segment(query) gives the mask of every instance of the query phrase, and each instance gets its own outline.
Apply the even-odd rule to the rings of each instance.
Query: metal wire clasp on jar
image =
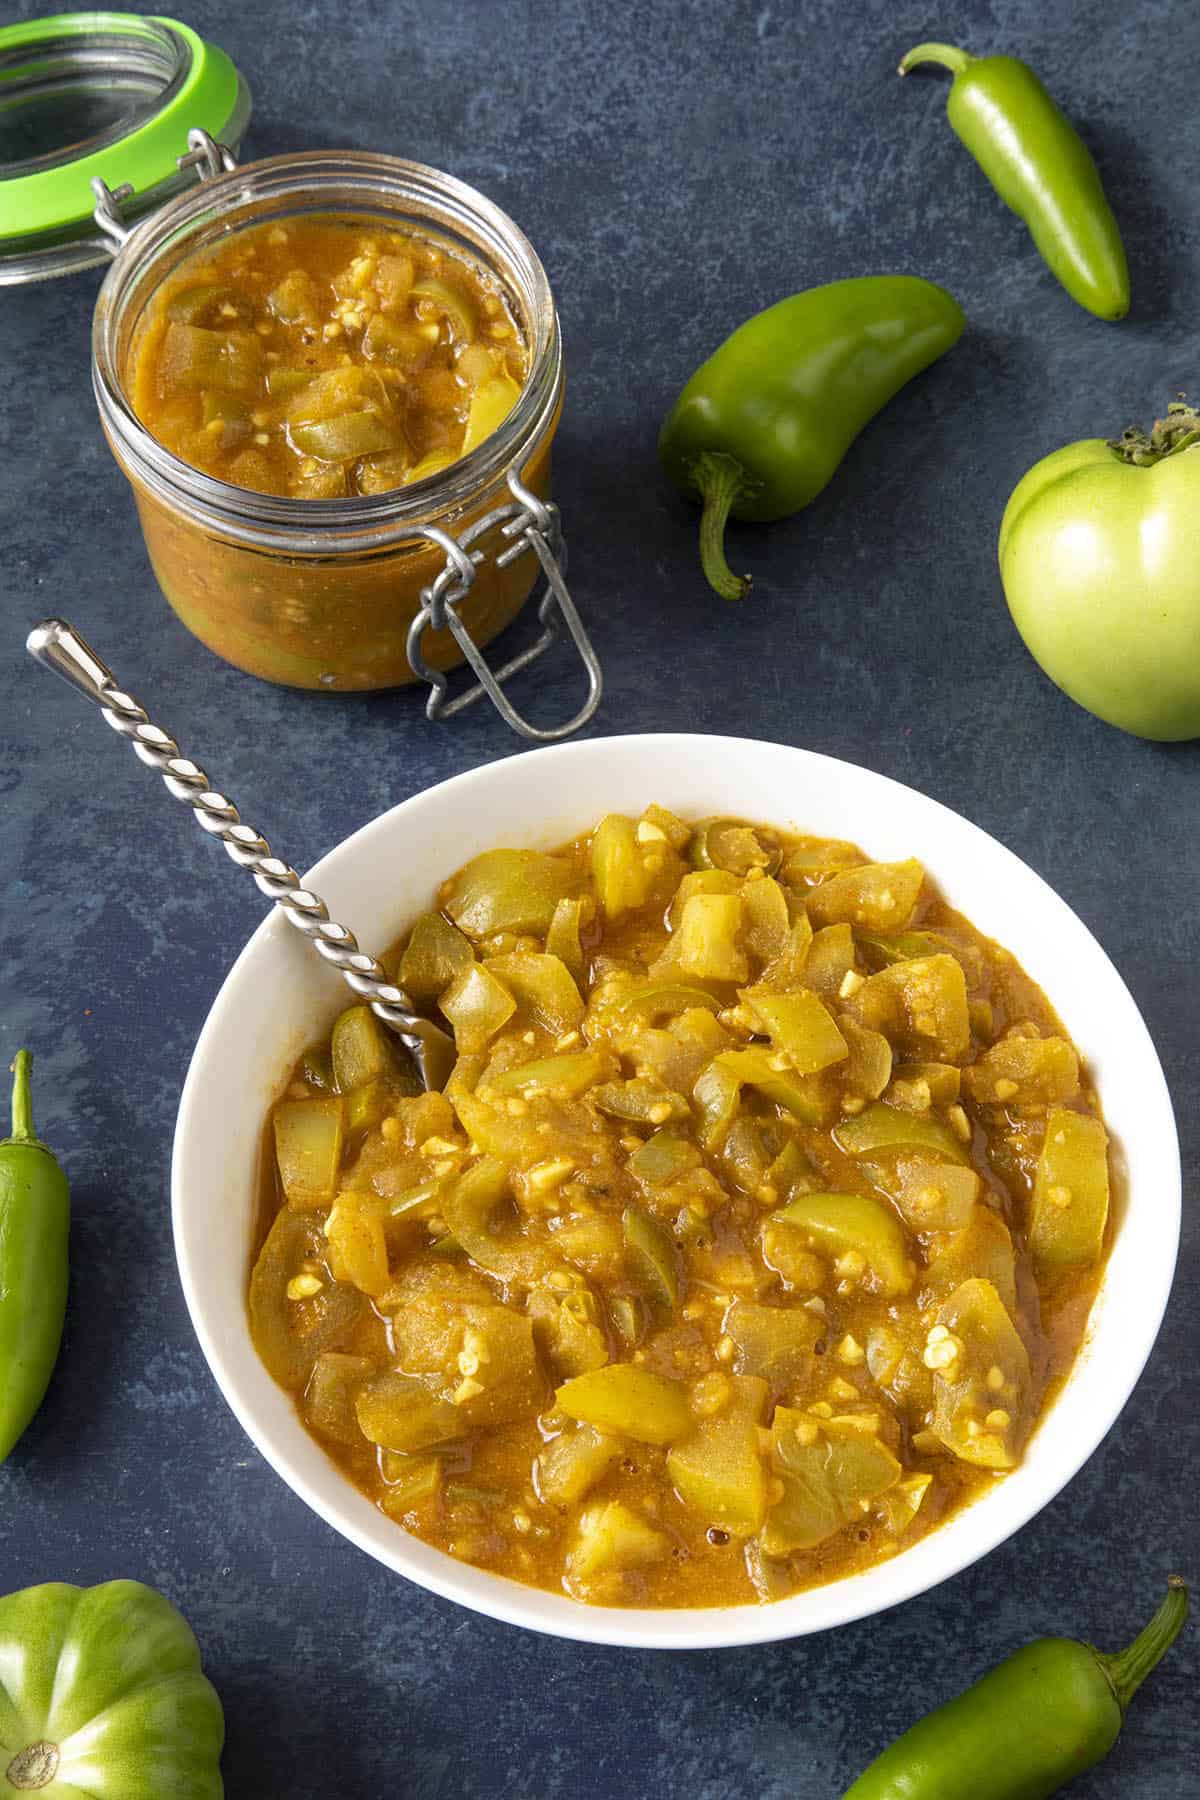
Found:
[[[534,741],[553,741],[576,730],[595,714],[603,686],[598,660],[565,584],[565,547],[557,510],[550,501],[550,453],[562,406],[563,362],[556,308],[542,264],[519,228],[484,196],[439,171],[386,156],[341,151],[285,155],[238,167],[229,150],[194,130],[181,166],[196,168],[199,184],[130,228],[121,217],[121,192],[96,183],[96,222],[114,249],[114,260],[97,302],[93,333],[93,383],[105,435],[133,491],[151,563],[165,596],[183,623],[214,652],[255,675],[286,685],[327,690],[378,689],[426,681],[429,718],[452,717],[486,693],[511,729]],[[383,493],[334,498],[284,497],[232,485],[183,461],[155,438],[139,418],[132,400],[137,327],[157,289],[184,261],[245,227],[315,214],[413,230],[475,258],[500,283],[526,338],[530,370],[514,409],[478,447],[433,475]],[[514,705],[504,686],[563,637],[564,626],[584,665],[587,698],[571,719],[550,727],[535,726]],[[524,607],[540,577],[537,640],[493,670],[482,650]],[[465,659],[477,680],[452,697],[447,672]]]

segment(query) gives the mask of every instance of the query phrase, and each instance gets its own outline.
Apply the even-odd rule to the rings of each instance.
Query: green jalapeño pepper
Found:
[[[68,1272],[69,1193],[66,1179],[50,1150],[33,1135],[30,1081],[32,1058],[27,1050],[19,1050],[13,1063],[12,1135],[0,1143],[0,1464],[20,1437],[43,1399],[57,1358],[65,1312]]]
[[[1062,1786],[1101,1760],[1115,1743],[1132,1695],[1173,1643],[1188,1615],[1187,1591],[1181,1579],[1172,1576],[1165,1602],[1135,1641],[1119,1654],[1106,1655],[1081,1642],[1057,1638],[1040,1639],[1007,1658],[972,1688],[919,1721],[866,1770],[845,1794],[842,1800],[1049,1800]]]
[[[185,1619],[160,1593],[137,1582],[119,1579],[86,1590],[58,1582],[34,1587],[0,1598],[0,1795],[6,1800],[34,1792],[49,1800],[221,1800],[224,1790],[219,1763],[225,1733],[221,1701],[201,1670],[199,1647]]]
[[[1130,299],[1128,269],[1119,230],[1104,193],[1096,166],[1085,145],[1033,71],[1016,57],[997,55],[975,59],[956,47],[938,43],[920,43],[898,65],[901,76],[923,63],[938,63],[954,74],[946,109],[951,126],[982,169],[1001,199],[1024,221],[1048,267],[1076,302],[1100,318],[1114,321],[1127,315]]]
[[[735,577],[724,558],[723,537],[727,517],[759,522],[779,520],[807,506],[826,486],[853,440],[890,398],[958,341],[965,321],[957,303],[945,290],[915,276],[893,275],[842,280],[792,296],[759,313],[738,328],[692,376],[669,413],[660,434],[659,455],[668,478],[703,504],[700,538],[701,561],[709,583],[721,598],[738,599],[749,589],[749,576]]]

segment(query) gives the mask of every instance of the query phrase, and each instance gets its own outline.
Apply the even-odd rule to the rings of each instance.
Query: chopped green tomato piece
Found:
[[[730,871],[702,870],[688,872],[680,879],[667,912],[667,925],[672,932],[677,931],[687,901],[696,894],[713,894],[730,895],[740,893],[743,885]]]
[[[1009,1313],[1016,1309],[1016,1264],[1012,1237],[1003,1219],[989,1207],[980,1204],[974,1211],[967,1226],[942,1238],[936,1257],[931,1260],[926,1277],[929,1289],[938,1299],[943,1299],[962,1283],[975,1276],[983,1277],[996,1289]]]
[[[887,1088],[892,1076],[893,1054],[889,1042],[881,1033],[859,1025],[844,1015],[839,1021],[839,1027],[847,1045],[848,1059],[839,1074],[847,1093],[863,1099],[877,1099]]]
[[[769,995],[748,990],[743,995],[769,1034],[776,1049],[785,1055],[799,1075],[812,1074],[843,1060],[849,1055],[847,1042],[822,1001],[809,990],[800,990],[792,994]]]
[[[853,1118],[842,1120],[835,1129],[835,1136],[842,1149],[852,1156],[868,1156],[879,1152],[915,1148],[932,1150],[949,1160],[964,1163],[968,1160],[965,1146],[948,1127],[936,1118],[917,1115],[878,1101]]]
[[[687,851],[694,868],[727,870],[742,878],[754,868],[767,875],[774,875],[782,860],[782,851],[772,834],[742,821],[728,818],[715,818],[701,821],[694,829]]]
[[[645,810],[639,823],[656,829],[671,848],[677,852],[683,852],[692,834],[692,827],[668,810],[652,802]]]
[[[855,949],[852,928],[845,924],[834,924],[813,933],[803,965],[802,980],[804,985],[832,1004],[839,997],[847,975],[855,969]],[[767,970],[764,980],[774,981],[772,970]]]
[[[814,941],[813,929],[806,913],[792,918],[786,940],[780,950],[764,968],[761,979],[761,987],[778,992],[788,992],[806,984],[825,996],[826,986],[822,977],[821,958],[818,958],[817,979],[808,980],[808,964]],[[838,978],[830,987],[828,997],[834,997],[847,969],[853,965],[854,956],[852,935],[848,928],[830,928],[842,934],[846,964]]]
[[[963,1070],[963,1081],[968,1097],[978,1104],[1011,1107],[1062,1102],[1075,1098],[1079,1085],[1079,1067],[1077,1054],[1070,1042],[1058,1037],[1040,1038],[1010,1036],[989,1047],[974,1065]]]
[[[554,1406],[571,1418],[593,1425],[602,1432],[613,1432],[651,1444],[668,1444],[686,1435],[692,1423],[682,1383],[629,1363],[615,1363],[568,1381],[557,1390]]]
[[[405,478],[405,485],[412,485],[417,482],[426,480],[439,473],[458,459],[451,451],[442,450],[429,453],[412,466],[407,472]]]
[[[1096,1262],[1101,1255],[1109,1202],[1107,1134],[1099,1118],[1058,1107],[1051,1107],[1047,1115],[1044,1140],[1035,1181],[1030,1219],[1030,1249],[1038,1269],[1053,1269]]]
[[[536,1132],[535,1121],[528,1116],[512,1117],[506,1108],[497,1108],[474,1093],[456,1090],[452,1096],[455,1111],[475,1150],[484,1152],[487,1157],[496,1159],[508,1169],[523,1170],[544,1159],[547,1154],[545,1138]]]
[[[559,901],[577,885],[571,866],[563,859],[528,850],[496,849],[477,856],[454,876],[444,892],[445,911],[461,930],[477,941],[500,932],[543,934],[548,929]]]
[[[623,1217],[623,1229],[631,1264],[637,1277],[646,1282],[654,1296],[669,1308],[674,1308],[678,1297],[678,1276],[677,1253],[672,1237],[663,1225],[635,1207],[626,1207]]]
[[[460,454],[464,457],[492,435],[512,412],[520,397],[521,387],[507,372],[498,372],[478,386],[472,396]]]
[[[414,925],[398,967],[398,983],[416,1004],[430,1004],[437,1000],[455,978],[462,975],[474,960],[471,945],[463,934],[440,913],[430,912],[420,916]]]
[[[292,399],[313,381],[315,371],[307,368],[291,368],[277,365],[268,370],[266,378],[268,394],[274,399]]]
[[[291,478],[289,492],[294,498],[323,499],[346,497],[349,491],[345,466],[329,463],[313,463],[301,466]],[[371,465],[363,464],[364,469]]]
[[[780,1149],[780,1133],[776,1122],[770,1119],[742,1115],[735,1119],[728,1132],[721,1154],[725,1170],[731,1181],[745,1193],[756,1194],[767,1180],[767,1171]]]
[[[462,1347],[451,1380],[453,1391],[447,1395],[473,1428],[490,1428],[528,1417],[539,1409],[547,1388],[538,1364],[532,1319],[503,1305],[469,1305],[458,1308]]]
[[[622,815],[610,814],[601,821],[593,836],[591,847],[591,866],[600,905],[606,920],[610,922],[645,904],[649,891],[649,878],[633,821]]]
[[[585,1588],[600,1578],[662,1561],[670,1555],[671,1541],[664,1533],[651,1527],[636,1513],[618,1500],[590,1504],[578,1515],[574,1538],[566,1558],[566,1572],[571,1582]]]
[[[817,839],[804,841],[789,848],[785,856],[782,873],[787,883],[804,888],[846,869],[865,866],[865,859],[861,851],[853,844],[840,840]]]
[[[555,1232],[554,1243],[559,1252],[590,1276],[607,1283],[616,1280],[625,1267],[625,1241],[621,1221],[612,1214],[584,1214],[564,1221]]]
[[[901,928],[908,922],[919,898],[924,879],[924,869],[918,861],[912,859],[899,863],[866,864],[831,876],[807,895],[808,912],[816,926],[844,923],[875,931]]]
[[[886,1527],[893,1536],[900,1537],[910,1528],[921,1508],[932,1482],[932,1476],[927,1473],[917,1473],[901,1479],[894,1488],[879,1497],[878,1511]]]
[[[590,1049],[583,1051],[556,1055],[531,1061],[489,1079],[488,1086],[498,1094],[524,1093],[531,1091],[547,1092],[556,1098],[575,1099],[603,1079],[612,1067],[611,1061],[601,1051]]]
[[[273,1378],[292,1393],[304,1390],[317,1357],[325,1352],[345,1349],[353,1337],[366,1305],[358,1289],[329,1281],[322,1270],[303,1286],[310,1290],[297,1300],[293,1283],[298,1271],[321,1268],[325,1247],[322,1213],[284,1208],[279,1211],[253,1268],[249,1294],[249,1310],[254,1346]]]
[[[363,353],[372,360],[395,364],[420,363],[428,354],[428,343],[415,328],[378,312],[370,320],[363,335],[362,344]]]
[[[799,1185],[802,1190],[807,1188],[812,1171],[811,1164],[800,1146],[793,1140],[789,1139],[767,1171],[767,1183],[781,1199],[788,1199]]]
[[[534,1290],[529,1299],[529,1314],[538,1346],[556,1379],[573,1377],[603,1366],[609,1361],[608,1345],[601,1324],[600,1307],[589,1289],[572,1290],[564,1293],[544,1288]]]
[[[608,1308],[613,1328],[623,1345],[628,1349],[634,1349],[644,1336],[648,1321],[648,1312],[644,1301],[638,1297],[617,1294],[610,1298]]]
[[[331,1057],[333,1074],[339,1092],[345,1094],[390,1073],[394,1067],[388,1032],[368,1006],[359,1004],[344,1011],[334,1024],[331,1041]]]
[[[314,1088],[324,1092],[334,1092],[334,1083],[331,1059],[327,1045],[316,1045],[306,1050],[301,1060],[300,1070],[303,1080]]]
[[[442,315],[447,321],[455,337],[468,343],[474,338],[476,330],[474,311],[470,300],[458,285],[430,275],[414,283],[409,291],[413,300],[425,303],[418,310]]]
[[[888,1298],[907,1293],[913,1284],[914,1270],[904,1229],[890,1209],[878,1201],[859,1194],[802,1193],[770,1216],[775,1223],[787,1225],[804,1234],[812,1250],[839,1261],[847,1258],[846,1279],[858,1280]]]
[[[234,288],[223,284],[205,283],[176,294],[172,299],[167,310],[170,319],[194,326],[224,328],[234,324],[246,327],[253,322],[253,305]]]
[[[575,1505],[608,1471],[622,1454],[622,1440],[604,1435],[588,1425],[580,1425],[562,1433],[547,1444],[536,1459],[534,1473],[537,1491],[548,1504],[564,1509]]]
[[[813,1548],[849,1525],[862,1519],[865,1509],[900,1480],[901,1465],[875,1434],[863,1431],[853,1418],[819,1418],[804,1412],[777,1406],[772,1427],[772,1465],[785,1493],[769,1513],[760,1541],[764,1555],[780,1557]]]
[[[804,1307],[774,1308],[736,1297],[725,1313],[721,1331],[736,1346],[732,1366],[736,1374],[761,1377],[776,1395],[806,1379],[813,1369],[814,1347],[828,1328],[825,1319]]]
[[[960,963],[948,954],[893,963],[869,978],[847,1003],[848,1009],[867,1027],[883,1032],[898,1050],[907,1055],[945,1062],[961,1061],[970,1045],[970,1025],[965,978]]]
[[[358,1389],[376,1373],[375,1364],[368,1358],[336,1352],[327,1352],[317,1357],[302,1402],[302,1412],[306,1424],[321,1435],[347,1446],[361,1444],[361,1432],[354,1409],[354,1402]]]
[[[217,389],[252,401],[258,395],[262,364],[262,341],[254,332],[209,330],[174,320],[167,325],[158,359],[158,377],[160,392],[169,393],[181,388],[202,390]]]
[[[441,998],[441,1009],[454,1031],[456,1046],[461,1054],[479,1053],[517,1010],[517,1002],[511,990],[485,965],[472,963],[453,979]]]
[[[993,1469],[1007,1469],[1016,1466],[1026,1432],[1031,1370],[1026,1349],[995,1287],[988,1280],[973,1278],[958,1286],[941,1307],[927,1337],[923,1360],[934,1369],[934,1433],[954,1454],[973,1465]]]
[[[767,1099],[811,1126],[822,1126],[828,1122],[833,1106],[833,1094],[818,1076],[802,1076],[774,1069],[772,1056],[765,1049],[752,1047],[741,1051],[724,1052],[715,1059],[712,1066],[738,1082],[753,1087]]]
[[[301,454],[329,462],[343,462],[385,451],[395,451],[406,447],[402,429],[397,421],[373,410],[340,414],[333,418],[289,425],[289,436],[293,447]]]
[[[389,1286],[388,1254],[382,1219],[370,1204],[363,1205],[363,1197],[352,1190],[339,1195],[327,1217],[325,1227],[330,1265],[337,1280],[351,1283],[365,1293],[374,1297],[382,1295]]]
[[[309,1100],[281,1102],[274,1110],[273,1121],[276,1155],[281,1182],[289,1205],[303,1210],[329,1203],[335,1190],[343,1143],[343,1102],[336,1094]]]
[[[410,1453],[461,1438],[469,1430],[469,1422],[463,1411],[438,1395],[429,1381],[388,1370],[359,1391],[356,1401],[356,1414],[360,1430],[369,1441],[389,1450]]]
[[[662,1124],[690,1119],[690,1106],[683,1096],[664,1089],[656,1083],[642,1078],[628,1080],[610,1082],[596,1088],[592,1096],[596,1108],[607,1115],[639,1124]]]
[[[316,292],[312,278],[305,270],[295,270],[286,275],[267,295],[267,305],[274,316],[284,325],[317,325],[320,321]]]
[[[520,951],[509,954],[489,957],[483,965],[484,971],[497,978],[536,1024],[553,1033],[560,1034],[579,1025],[583,1018],[584,1006],[577,987],[567,967],[557,956],[533,952]]]
[[[221,450],[229,450],[244,442],[249,436],[252,428],[249,409],[245,402],[217,389],[209,389],[202,394],[201,417],[205,432]]]
[[[616,1009],[621,1012],[634,1012],[652,1017],[680,1013],[702,1008],[712,1013],[720,1011],[723,1003],[702,988],[664,981],[656,981],[635,989],[620,1000]]]
[[[738,941],[743,925],[743,903],[737,895],[694,894],[685,902],[677,930],[659,963],[667,969],[677,968],[683,974],[702,980],[745,982],[749,971],[747,956]]]
[[[864,1168],[871,1179],[894,1200],[910,1229],[917,1233],[961,1231],[970,1223],[980,1191],[980,1178],[973,1168],[917,1156],[901,1156],[893,1161]]]
[[[768,1397],[767,1382],[754,1376],[736,1375],[720,1378],[728,1383],[729,1394],[719,1412],[700,1417],[692,1434],[668,1453],[667,1472],[684,1503],[712,1524],[747,1538],[761,1527],[766,1510],[766,1479],[758,1441],[759,1428]]]
[[[868,960],[875,966],[889,965],[901,961],[932,956],[944,948],[944,942],[933,933],[914,931],[884,936],[866,931],[856,933],[859,945],[868,953]]]
[[[444,1197],[442,1210],[445,1221],[454,1240],[475,1264],[504,1281],[532,1280],[544,1273],[544,1259],[533,1246],[496,1235],[491,1229],[492,1215],[508,1194],[508,1170],[495,1155],[486,1155],[454,1182]]]
[[[928,1061],[906,1061],[895,1065],[893,1073],[896,1089],[892,1097],[894,1104],[915,1111],[926,1111],[929,1105],[951,1105],[958,1102],[961,1089],[961,1070],[954,1065]]]
[[[581,899],[564,898],[558,902],[547,931],[545,943],[546,953],[561,960],[578,983],[584,978],[585,962],[581,941],[583,903]]]
[[[406,1457],[390,1452],[383,1452],[388,1464],[386,1479],[389,1483],[380,1500],[381,1508],[394,1520],[402,1525],[407,1515],[438,1501],[442,1493],[444,1473],[441,1461],[436,1456]]]
[[[630,1172],[639,1182],[651,1187],[667,1185],[701,1164],[701,1156],[696,1147],[687,1139],[667,1129],[657,1132],[630,1156],[628,1167]]]
[[[772,877],[744,881],[740,890],[745,916],[743,940],[751,955],[765,965],[782,955],[788,945],[792,923],[784,890]]]

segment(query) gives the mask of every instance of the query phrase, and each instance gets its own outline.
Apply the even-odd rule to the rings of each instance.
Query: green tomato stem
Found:
[[[32,1054],[26,1049],[19,1049],[16,1054],[12,1065],[13,1081],[11,1114],[12,1118],[11,1142],[35,1142],[31,1089]]]
[[[721,452],[704,451],[698,456],[690,471],[692,481],[702,500],[703,508],[700,529],[700,556],[704,573],[710,585],[720,598],[731,601],[742,600],[751,587],[750,575],[736,576],[730,569],[724,553],[724,531],[732,505],[748,485],[744,469],[733,457]]]
[[[964,72],[974,59],[967,53],[953,46],[935,42],[927,42],[918,45],[908,52],[900,62],[898,72],[903,77],[913,68],[924,63],[935,63],[947,69],[956,77]]]
[[[1174,1643],[1187,1619],[1189,1608],[1188,1590],[1181,1576],[1170,1576],[1168,1584],[1168,1592],[1155,1615],[1138,1636],[1124,1651],[1111,1655],[1098,1655],[1098,1659],[1112,1685],[1123,1715],[1141,1684]]]
[[[57,1745],[46,1740],[39,1740],[18,1752],[5,1772],[5,1778],[11,1788],[23,1792],[32,1792],[48,1787],[57,1774],[60,1761],[60,1751]]]
[[[1149,467],[1191,448],[1200,441],[1200,411],[1181,400],[1169,404],[1166,416],[1156,421],[1149,434],[1137,426],[1128,426],[1119,439],[1108,440],[1108,446],[1120,460],[1135,466]]]

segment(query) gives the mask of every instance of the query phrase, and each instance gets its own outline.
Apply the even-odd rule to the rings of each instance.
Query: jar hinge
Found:
[[[453,717],[486,693],[511,730],[536,742],[552,742],[567,737],[593,717],[602,695],[603,680],[599,661],[565,583],[566,549],[557,508],[534,495],[511,470],[506,481],[515,501],[496,508],[474,522],[457,538],[435,526],[418,527],[418,532],[445,551],[446,565],[421,595],[422,604],[409,631],[406,650],[412,668],[431,688],[425,712],[431,720]],[[543,630],[535,643],[493,672],[457,611],[473,584],[485,553],[473,547],[497,526],[510,545],[496,557],[496,566],[503,569],[531,550],[545,575],[546,588],[537,608]],[[547,729],[537,728],[519,714],[503,691],[503,684],[538,659],[559,638],[564,621],[588,676],[588,693],[581,709],[564,725]],[[425,629],[449,630],[478,679],[474,685],[450,700],[447,674],[430,666],[420,650]]]
[[[93,217],[111,252],[119,250],[134,227],[124,219],[122,205],[134,197],[135,191],[131,183],[123,183],[113,190],[99,176],[91,180],[91,188],[96,200]],[[194,128],[187,133],[188,151],[175,160],[181,174],[195,168],[201,182],[232,171],[238,166],[234,152],[201,128]]]

